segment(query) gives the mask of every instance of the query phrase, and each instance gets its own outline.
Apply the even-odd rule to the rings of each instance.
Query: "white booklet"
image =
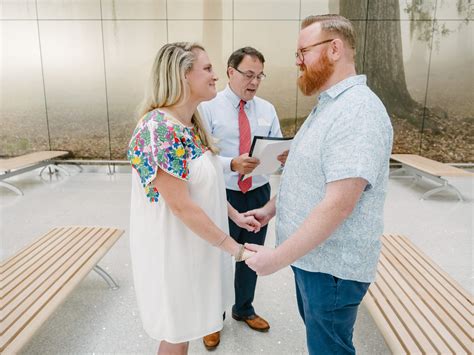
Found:
[[[257,158],[260,160],[260,164],[249,174],[243,175],[242,180],[255,175],[265,175],[274,173],[281,165],[280,161],[278,161],[277,156],[281,154],[286,150],[289,150],[293,138],[266,137],[258,136],[254,136],[250,151],[249,156]]]

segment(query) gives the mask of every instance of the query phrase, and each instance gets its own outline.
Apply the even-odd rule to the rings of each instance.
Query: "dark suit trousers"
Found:
[[[243,262],[237,262],[236,267],[234,280],[235,296],[235,303],[231,311],[238,316],[243,317],[249,316],[255,314],[253,303],[257,279],[256,273],[252,270]],[[240,191],[235,191],[227,189],[227,199],[232,206],[239,212],[244,212],[261,207],[269,201],[270,197],[270,186],[268,183],[260,187],[250,191],[245,194]],[[249,232],[245,229],[241,228],[229,219],[229,223],[230,235],[240,244],[249,243],[263,245],[265,241],[267,226],[263,227],[258,233]]]

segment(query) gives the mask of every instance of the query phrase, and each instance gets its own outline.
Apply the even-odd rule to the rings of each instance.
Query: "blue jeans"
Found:
[[[354,324],[356,320],[358,308],[370,284],[355,281],[340,279],[331,275],[323,273],[306,271],[292,266],[295,277],[297,300],[299,312],[305,324],[308,350],[310,355],[321,354],[355,354],[355,349],[352,340]]]

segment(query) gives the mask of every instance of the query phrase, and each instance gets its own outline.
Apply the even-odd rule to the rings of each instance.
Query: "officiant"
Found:
[[[201,103],[199,111],[211,134],[215,138],[224,172],[228,202],[238,211],[243,212],[257,208],[266,204],[270,198],[269,176],[263,175],[253,176],[241,181],[241,176],[252,172],[259,165],[259,160],[248,156],[253,136],[274,137],[282,137],[279,122],[275,108],[270,102],[256,96],[257,91],[261,83],[265,79],[264,68],[265,59],[262,53],[251,47],[245,47],[237,50],[230,55],[227,65],[228,84],[224,90],[220,91],[213,100]],[[244,263],[237,263],[234,277],[235,303],[232,308],[232,319],[245,322],[251,329],[261,332],[269,331],[270,325],[266,320],[256,314],[253,303],[257,279],[257,274]],[[263,245],[265,240],[267,227],[262,228],[259,233],[248,232],[229,219],[230,235],[239,243],[251,243]],[[216,332],[203,338],[204,344],[209,351],[216,348],[220,341],[220,333]],[[282,165],[286,161],[287,151],[278,157]]]

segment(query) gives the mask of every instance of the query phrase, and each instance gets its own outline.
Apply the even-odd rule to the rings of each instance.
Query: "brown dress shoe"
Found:
[[[256,314],[246,317],[241,317],[236,315],[232,313],[232,318],[233,318],[238,321],[244,321],[248,326],[254,330],[262,332],[267,332],[270,328],[270,326],[268,322],[264,319]]]
[[[218,331],[219,332],[212,333],[203,337],[203,343],[207,350],[215,350],[218,345],[219,345],[220,341],[220,332]]]

